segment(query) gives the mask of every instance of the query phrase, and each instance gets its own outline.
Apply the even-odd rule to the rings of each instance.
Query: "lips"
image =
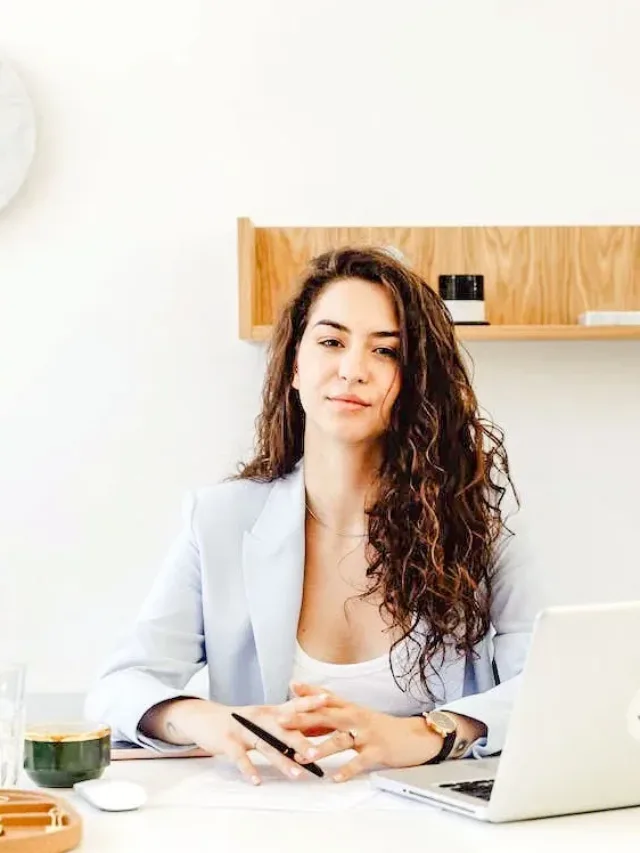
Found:
[[[363,407],[368,407],[370,404],[365,401],[361,398],[357,396],[353,395],[341,395],[337,396],[328,398],[335,402],[341,402],[355,405],[359,405]]]

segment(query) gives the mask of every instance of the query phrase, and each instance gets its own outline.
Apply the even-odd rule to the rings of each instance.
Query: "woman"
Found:
[[[248,753],[256,747],[287,776],[300,776],[300,767],[253,737],[230,717],[237,710],[294,747],[301,762],[352,749],[357,754],[333,775],[338,782],[374,766],[404,766],[500,751],[536,609],[529,591],[531,570],[519,532],[509,524],[502,497],[514,494],[500,430],[481,419],[448,311],[436,293],[414,272],[383,249],[344,248],[316,257],[274,329],[259,420],[256,455],[233,480],[199,491],[189,502],[186,524],[138,618],[132,638],[108,666],[87,700],[87,716],[105,720],[129,740],[164,751],[194,746],[231,758],[250,781],[261,781]],[[205,663],[208,667],[210,700],[185,695],[184,686]],[[314,734],[330,734],[320,745],[307,739]]]

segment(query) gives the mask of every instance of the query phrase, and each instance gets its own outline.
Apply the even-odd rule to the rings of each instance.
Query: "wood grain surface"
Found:
[[[587,310],[640,310],[640,226],[407,227],[323,227],[297,228],[279,227],[257,228],[246,218],[238,220],[240,336],[248,340],[267,340],[274,317],[294,289],[307,262],[315,255],[332,248],[347,245],[393,246],[403,254],[406,262],[419,272],[431,287],[437,288],[440,273],[482,273],[485,277],[486,315],[492,326],[481,328],[459,327],[460,336],[467,339],[640,338],[640,327],[577,327],[578,315]]]

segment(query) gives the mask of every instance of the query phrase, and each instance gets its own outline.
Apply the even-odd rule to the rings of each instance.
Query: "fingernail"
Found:
[[[335,782],[339,782],[343,781],[344,778],[342,774],[341,773],[337,773],[332,777]]]
[[[300,776],[303,770],[299,767],[292,767],[290,771],[291,775],[296,778]]]
[[[318,754],[318,750],[314,748],[311,748],[306,751],[305,756],[306,758],[310,759],[314,759]]]
[[[320,701],[325,701],[329,698],[328,695],[329,694],[323,693],[321,694],[319,694],[318,699]]]
[[[259,785],[261,781],[259,776],[253,776],[252,775],[251,780],[254,785]]]
[[[287,724],[292,721],[290,720],[293,719],[289,716],[285,715],[284,716],[280,716],[277,721],[281,724]]]

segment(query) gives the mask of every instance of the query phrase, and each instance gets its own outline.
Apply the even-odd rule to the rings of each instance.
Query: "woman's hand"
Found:
[[[301,733],[289,728],[285,730],[276,719],[283,714],[287,716],[309,713],[321,710],[329,697],[323,691],[314,691],[313,695],[292,699],[280,705],[230,707],[202,699],[185,699],[173,700],[151,709],[144,717],[140,727],[145,734],[178,744],[195,744],[211,755],[224,755],[234,762],[244,776],[255,785],[260,784],[260,774],[247,753],[255,749],[288,778],[296,779],[306,772],[294,761],[290,760],[261,740],[231,717],[231,713],[235,711],[274,735],[294,749],[298,756],[311,756],[314,745]]]
[[[333,731],[332,735],[305,756],[296,756],[301,761],[317,761],[334,754],[353,749],[358,753],[356,757],[341,767],[332,777],[334,781],[342,782],[377,766],[404,767],[422,764],[438,754],[442,746],[442,738],[428,728],[422,717],[401,718],[377,712],[343,700],[314,686],[297,684],[292,686],[293,691],[300,697],[310,698],[324,692],[328,697],[325,704],[317,709],[301,711],[283,706],[278,719],[283,728],[307,735],[321,731]]]

